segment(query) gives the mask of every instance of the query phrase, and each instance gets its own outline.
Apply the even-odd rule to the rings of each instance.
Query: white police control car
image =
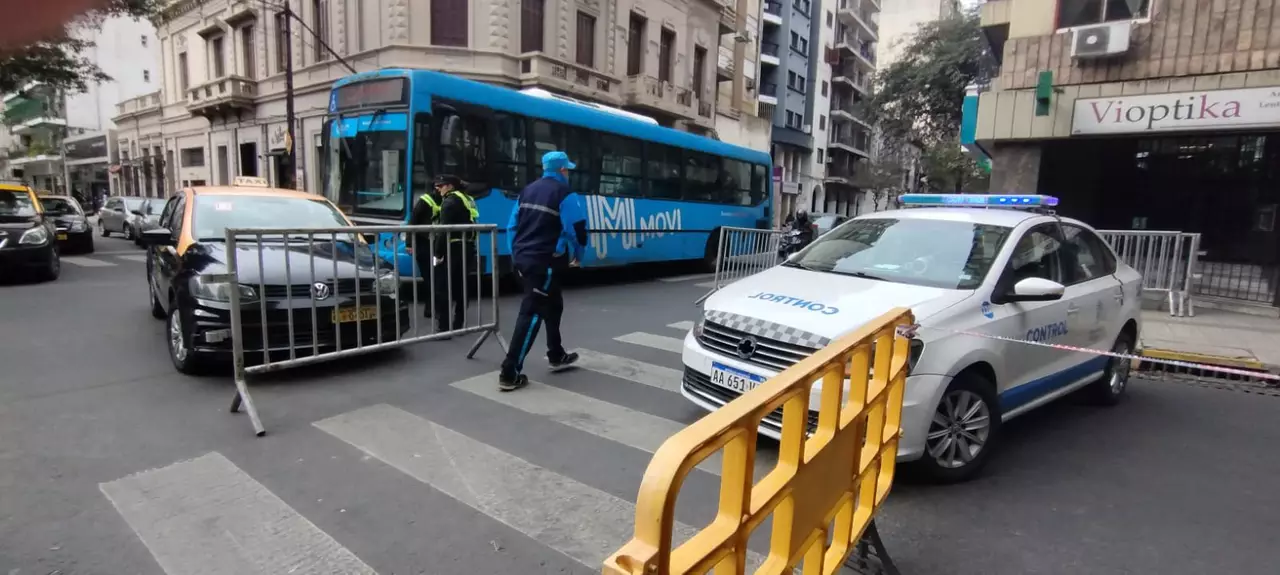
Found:
[[[903,209],[864,215],[839,225],[782,264],[722,288],[705,302],[704,316],[684,339],[682,395],[707,410],[715,409],[843,335],[897,306],[911,308],[920,326],[912,340],[898,460],[911,461],[939,481],[958,481],[971,477],[984,465],[1005,421],[1082,387],[1101,404],[1115,404],[1126,390],[1129,362],[1105,356],[1011,341],[1016,340],[1131,353],[1140,332],[1140,273],[1119,260],[1111,247],[1085,223],[1052,215],[1058,199],[1049,196],[910,194],[902,197]],[[759,432],[777,439],[781,423],[777,412],[764,420]],[[812,390],[811,409],[819,407],[820,381]]]

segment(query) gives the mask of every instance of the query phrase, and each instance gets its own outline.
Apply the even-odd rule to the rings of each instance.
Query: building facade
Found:
[[[1199,301],[1275,311],[1280,236],[1276,231],[1276,213],[1280,200],[1280,10],[1252,0],[1169,0],[1158,2],[1067,0],[995,0],[982,5],[982,24],[1002,67],[990,91],[980,94],[974,139],[992,159],[991,190],[1005,192],[1039,192],[1062,196],[1060,211],[1107,229],[1175,230],[1203,234],[1193,290]]]
[[[753,32],[760,8],[748,0],[492,0],[484,3],[461,0],[293,0],[292,36],[284,36],[284,14],[263,3],[239,0],[181,0],[167,8],[159,28],[163,70],[160,90],[118,104],[121,185],[147,195],[159,195],[180,185],[224,184],[237,175],[262,176],[278,185],[317,189],[320,139],[331,83],[351,72],[330,53],[330,49],[360,72],[390,67],[431,69],[514,88],[536,87],[649,115],[665,125],[760,148],[768,141],[768,123],[757,118],[756,41]],[[292,49],[294,67],[297,166],[290,170],[285,162],[285,43]]]
[[[108,175],[116,159],[109,143],[115,140],[113,118],[116,102],[154,91],[159,84],[159,44],[151,22],[126,18],[109,18],[74,30],[93,43],[81,54],[111,77],[111,81],[91,85],[85,93],[68,94],[35,83],[4,97],[4,122],[7,133],[7,162],[3,169],[4,177],[22,179],[37,189],[76,194],[83,199],[96,198],[108,190]]]

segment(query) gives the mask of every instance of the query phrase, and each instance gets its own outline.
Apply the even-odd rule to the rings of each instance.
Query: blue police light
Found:
[[[965,194],[905,194],[899,199],[904,207],[938,206],[951,207],[999,207],[1022,208],[1050,208],[1058,205],[1058,199],[1052,196],[1040,195],[987,195]]]

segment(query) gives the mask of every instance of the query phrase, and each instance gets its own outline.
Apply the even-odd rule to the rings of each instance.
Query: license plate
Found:
[[[334,323],[346,323],[350,322],[371,320],[377,318],[377,311],[376,307],[363,307],[359,309],[352,307],[346,308],[337,308],[331,311],[331,318]]]
[[[766,378],[762,376],[751,373],[716,362],[712,362],[711,380],[714,384],[743,393],[751,390],[765,382]]]
[[[57,233],[56,236],[57,240],[67,240],[68,238],[68,234],[64,233]]]

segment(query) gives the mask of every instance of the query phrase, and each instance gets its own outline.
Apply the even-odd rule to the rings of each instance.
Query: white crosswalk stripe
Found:
[[[676,353],[681,353],[683,349],[683,340],[681,339],[653,334],[646,332],[635,332],[613,338],[617,341],[639,345]]]
[[[64,256],[60,258],[62,263],[69,264],[80,267],[109,267],[117,265],[111,262],[83,256]]]
[[[682,331],[688,331],[694,327],[694,322],[690,321],[680,321],[668,325],[667,327]]]
[[[586,349],[579,349],[579,367],[599,373],[668,391],[678,393],[682,374],[679,370],[604,353]]]
[[[167,575],[244,575],[248,573],[314,575],[339,573],[355,575],[376,575],[375,571],[348,550],[223,456],[215,452],[198,458],[101,484],[100,489],[152,553]]]
[[[114,257],[120,259],[134,262],[145,263],[147,260],[147,256],[144,254],[128,254],[126,255],[119,255]]]

